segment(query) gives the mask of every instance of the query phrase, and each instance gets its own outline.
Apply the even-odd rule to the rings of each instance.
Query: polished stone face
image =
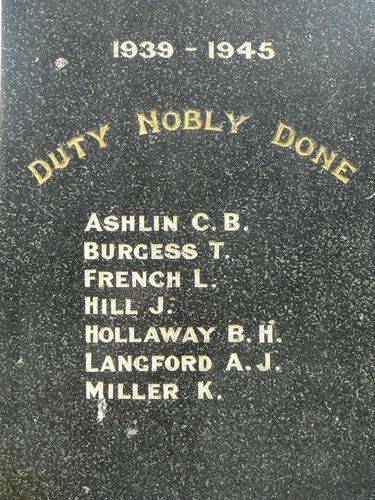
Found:
[[[374,129],[372,75],[373,8],[370,1],[233,1],[176,2],[58,0],[8,1],[3,5],[1,196],[1,228],[2,306],[1,311],[0,498],[186,499],[313,498],[373,499],[373,356],[371,352],[371,228],[374,186],[371,178]],[[157,292],[152,287],[130,289],[129,295],[141,312],[137,318],[85,319],[84,269],[93,267],[112,271],[131,268],[140,271],[180,269],[185,276],[198,266],[215,288],[198,290],[184,281],[182,288]],[[104,373],[101,379],[124,393],[164,394],[167,382],[179,384],[180,398],[85,400],[85,379],[100,378],[85,371],[85,352],[93,352],[93,367],[106,355],[120,355],[209,356],[215,365],[210,376],[198,372]],[[84,262],[83,242],[139,244],[197,244],[199,259],[118,261]],[[122,327],[119,336],[144,335],[150,326],[217,327],[210,343],[196,330],[197,342],[169,344],[127,342],[127,349],[116,343],[85,344],[86,323]],[[179,215],[178,232],[84,232],[91,213],[102,215]],[[260,43],[272,42],[276,56],[267,59],[267,45],[258,55],[236,53],[227,59],[217,56],[217,43],[228,41],[237,49],[248,39],[259,52]],[[60,148],[72,158],[64,168],[55,168],[41,187],[29,164],[38,159],[52,165],[51,152],[64,162]],[[170,42],[175,50],[164,44],[157,49],[166,57],[131,57],[135,45],[119,45],[128,39],[147,55],[151,46],[140,47],[141,41]],[[278,343],[269,348],[258,343],[259,325],[273,319]],[[195,391],[198,380],[211,380],[223,398],[198,401]],[[252,342],[229,345],[225,335],[228,324],[242,324]],[[280,121],[290,126],[296,135],[292,146],[272,144]],[[225,232],[222,223],[223,212],[240,213],[243,231]],[[192,230],[191,217],[202,211],[211,217],[209,234]],[[232,352],[249,359],[252,370],[224,370]],[[148,306],[157,308],[156,295],[164,296],[172,313],[155,318],[143,310]],[[329,169],[313,161],[320,145],[337,153]],[[225,258],[213,260],[207,241],[225,241]],[[151,110],[156,110],[160,132],[151,123],[142,134],[140,114],[152,121]],[[270,350],[278,352],[270,370],[256,369]],[[349,182],[332,173],[344,159],[354,167],[336,172]],[[233,120],[241,115],[249,116],[233,134]],[[109,125],[102,148],[99,126]],[[199,110],[200,115],[183,114],[187,110]],[[312,141],[295,143],[305,135]]]

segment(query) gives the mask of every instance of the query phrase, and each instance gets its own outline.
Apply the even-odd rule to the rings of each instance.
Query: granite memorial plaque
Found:
[[[370,499],[375,497],[373,412],[374,360],[372,325],[373,251],[371,235],[375,194],[372,174],[374,129],[374,3],[366,0],[224,1],[7,0],[2,11],[1,235],[2,297],[1,318],[0,499],[230,499]]]

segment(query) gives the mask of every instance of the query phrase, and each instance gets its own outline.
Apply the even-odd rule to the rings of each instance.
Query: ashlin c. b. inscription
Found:
[[[224,396],[215,387],[222,372],[249,374],[253,372],[279,372],[278,351],[274,346],[281,343],[281,338],[275,334],[275,321],[259,324],[257,338],[241,323],[229,323],[224,327],[217,324],[204,324],[204,317],[199,325],[174,323],[175,301],[173,294],[203,294],[206,301],[215,290],[226,289],[228,285],[220,274],[214,280],[206,274],[207,259],[219,267],[221,259],[228,260],[227,239],[211,239],[211,229],[220,228],[220,233],[233,236],[244,234],[250,239],[251,235],[247,221],[243,221],[239,213],[225,212],[216,216],[216,223],[205,212],[197,212],[184,221],[178,214],[145,216],[141,214],[105,215],[90,213],[84,232],[90,235],[90,241],[84,241],[83,248],[85,267],[83,271],[84,297],[83,311],[85,319],[84,336],[86,344],[85,363],[87,398],[130,400],[169,400],[196,398],[200,400],[221,400]],[[124,233],[140,233],[137,243],[110,242],[93,240],[95,235],[103,236],[103,232],[116,233],[120,239]],[[197,380],[193,393],[180,389],[180,382],[175,379],[185,378],[192,374],[203,374],[211,380]],[[218,362],[209,351],[214,345],[217,350],[219,345],[230,345],[233,349],[224,354],[224,360]],[[126,382],[122,380],[127,373],[150,375],[147,379]],[[169,240],[176,232],[184,235],[187,241],[181,247]],[[154,232],[164,241],[156,243],[141,241],[146,235],[151,236]],[[164,383],[156,383],[153,379],[155,373],[162,373],[169,379]],[[148,289],[147,297],[134,297],[132,289]],[[152,270],[139,269],[139,261],[152,261]],[[104,373],[117,378],[105,381],[95,378]],[[193,345],[200,345],[201,354],[189,352]],[[183,268],[185,260],[193,260],[194,266],[188,269]],[[173,262],[173,269],[164,269],[166,259]],[[183,354],[178,352],[179,344],[190,350]],[[144,351],[147,346],[152,347],[152,355]],[[112,346],[116,346],[117,355],[112,355]],[[108,270],[108,260],[114,267]],[[130,323],[142,319],[142,324]],[[236,351],[242,345],[241,353]]]

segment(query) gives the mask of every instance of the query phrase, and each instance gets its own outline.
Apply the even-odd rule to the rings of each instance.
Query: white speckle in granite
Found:
[[[105,417],[107,408],[107,403],[104,397],[103,399],[98,399],[97,421],[99,423],[101,423]]]
[[[63,69],[69,62],[68,60],[62,57],[58,57],[60,58],[57,58],[54,64],[56,69],[59,70]]]
[[[127,437],[129,438],[138,434],[138,430],[137,427],[128,427],[126,433],[127,431]]]

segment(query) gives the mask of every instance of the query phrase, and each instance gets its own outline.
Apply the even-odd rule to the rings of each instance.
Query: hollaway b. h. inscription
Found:
[[[170,293],[179,290],[205,292],[228,286],[220,278],[210,282],[205,276],[205,267],[202,263],[202,257],[208,249],[210,258],[216,263],[229,258],[224,240],[212,239],[212,230],[234,235],[239,232],[249,233],[249,226],[241,220],[240,214],[233,212],[224,212],[214,222],[205,212],[197,212],[186,222],[178,214],[145,216],[140,214],[104,215],[90,213],[85,229],[86,235],[119,234],[120,242],[85,240],[83,247],[84,264],[83,281],[85,290],[84,305],[85,324],[84,333],[87,350],[85,357],[85,372],[90,378],[86,380],[86,398],[104,400],[173,400],[195,398],[199,400],[223,400],[223,394],[215,388],[213,378],[222,372],[281,371],[281,366],[276,362],[278,351],[273,345],[281,342],[281,338],[274,335],[274,320],[269,321],[268,325],[260,324],[258,342],[240,323],[229,323],[225,326],[202,324],[175,325],[174,320],[174,300]],[[185,353],[173,352],[173,346],[183,345],[190,349],[192,345],[201,343],[209,348],[220,341],[226,343],[233,348],[221,363],[208,354]],[[183,232],[184,223],[188,223],[194,234],[208,235],[203,243],[190,240],[180,244],[169,241],[173,234]],[[174,378],[193,373],[198,376],[194,392],[182,391]],[[148,375],[146,380],[130,382],[101,380],[102,374],[111,374],[127,379],[127,374]],[[159,242],[141,241],[132,244],[122,240],[131,233],[136,233],[140,239],[148,235],[157,235]],[[126,327],[110,323],[125,318],[129,321],[136,321],[138,317],[147,318],[148,326],[141,327],[131,324]],[[144,297],[134,298],[135,289],[155,290],[156,296],[149,292],[147,302]],[[97,349],[101,346],[117,349],[115,356]],[[152,270],[140,269],[140,262],[152,262]],[[163,372],[168,380],[163,383],[152,380]],[[153,346],[153,354],[145,354],[142,350],[148,345]],[[249,347],[239,355],[234,348],[243,345]],[[194,265],[187,270],[183,264],[190,260]],[[173,269],[165,269],[165,262],[173,262]],[[108,261],[117,269],[107,269]],[[268,346],[266,350],[258,349],[264,344]],[[172,353],[165,355],[166,347]],[[157,326],[154,321],[163,322]]]
[[[374,497],[372,456],[371,332],[371,156],[373,152],[372,12],[368,0],[315,2],[310,0],[245,2],[239,0],[194,2],[88,2],[83,0],[18,2],[9,0],[3,6],[1,185],[2,270],[0,361],[3,388],[0,392],[0,498],[151,500],[298,499],[303,498],[367,500]]]

